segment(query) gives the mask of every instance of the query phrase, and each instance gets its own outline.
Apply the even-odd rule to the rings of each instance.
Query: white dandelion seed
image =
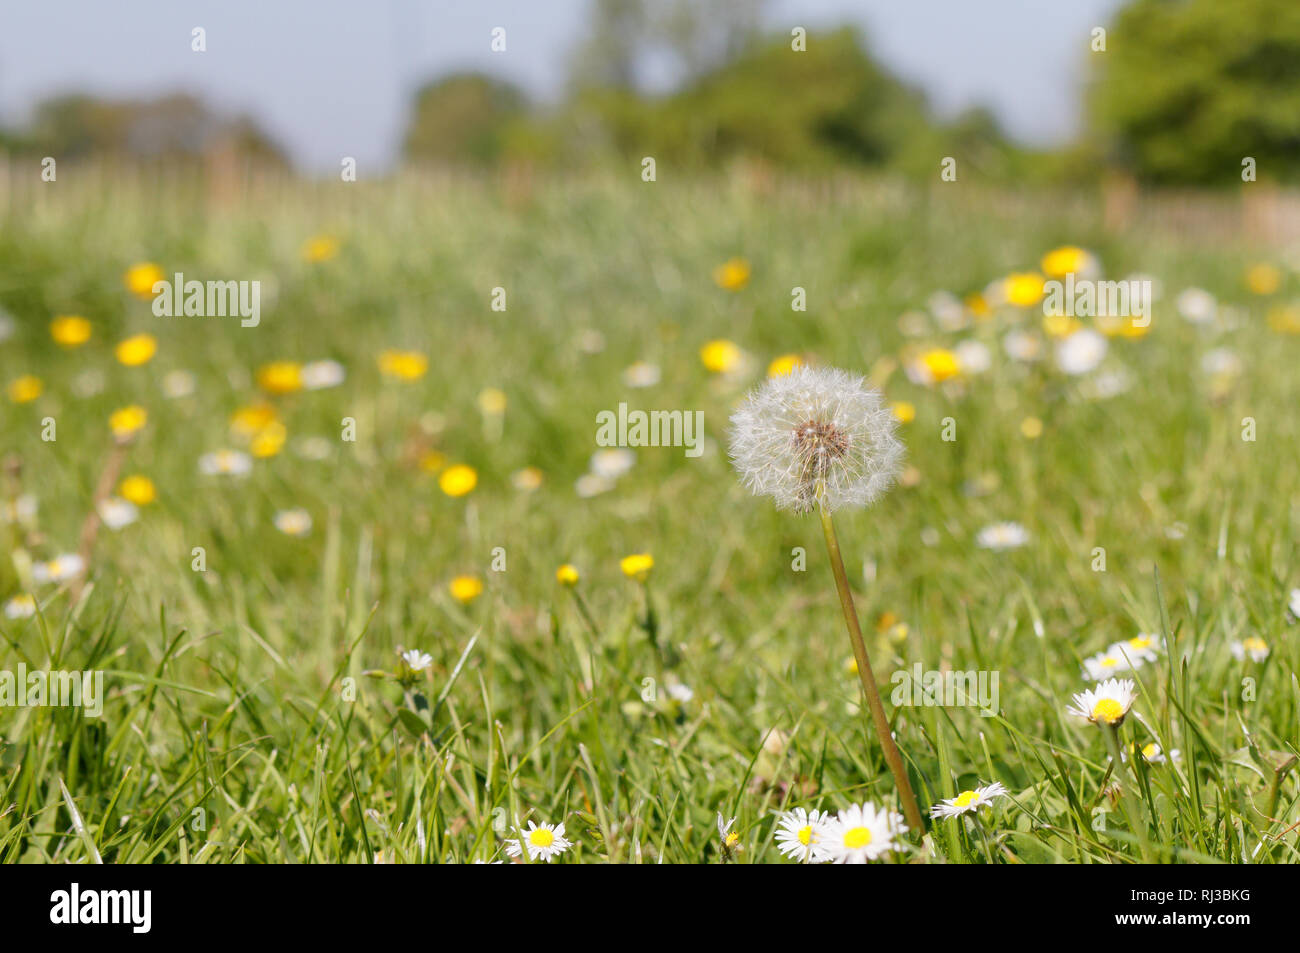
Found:
[[[975,813],[981,807],[991,806],[994,799],[1008,795],[1006,788],[1000,781],[992,784],[961,792],[956,797],[943,800],[933,806],[931,812],[931,817],[954,817],[966,813]]]
[[[1112,678],[1098,684],[1095,689],[1073,694],[1074,704],[1067,709],[1068,713],[1085,719],[1095,724],[1106,724],[1117,728],[1122,722],[1134,703],[1137,693],[1134,680],[1122,680]]]
[[[778,509],[806,512],[819,504],[830,513],[845,506],[867,506],[884,493],[897,478],[904,449],[895,432],[899,423],[879,393],[858,376],[832,368],[799,366],[786,375],[770,378],[748,395],[732,418],[730,456],[743,484],[757,495],[772,496]]]
[[[828,814],[815,810],[809,812],[802,808],[795,808],[779,815],[775,837],[778,848],[783,855],[804,863],[820,862],[825,859],[820,844],[822,836],[831,818]]]

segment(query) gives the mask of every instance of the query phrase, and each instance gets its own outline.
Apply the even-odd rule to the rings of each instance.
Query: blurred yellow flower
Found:
[[[1076,246],[1062,246],[1048,252],[1042,259],[1040,265],[1042,272],[1049,277],[1059,278],[1071,273],[1080,275],[1086,272],[1092,262],[1092,256],[1085,250]]]
[[[964,299],[965,306],[975,318],[982,320],[988,318],[992,312],[991,308],[986,298],[981,294],[977,292],[969,295]]]
[[[423,376],[427,372],[428,360],[424,355],[418,352],[410,351],[386,350],[379,357],[379,367],[382,374],[404,380],[414,380]]]
[[[119,496],[136,505],[146,505],[153,502],[156,498],[156,488],[153,482],[149,477],[138,474],[133,474],[123,479],[119,485],[118,490]]]
[[[541,487],[544,479],[543,471],[535,466],[527,466],[515,472],[512,477],[512,483],[515,488],[522,491],[533,491]]]
[[[152,262],[140,262],[130,267],[124,274],[124,284],[130,293],[140,298],[149,300],[154,297],[154,285],[158,282],[167,280],[160,266]]]
[[[278,421],[274,421],[254,435],[249,445],[249,452],[255,457],[265,459],[277,455],[283,448],[287,435],[287,430],[283,424]]]
[[[1027,307],[1036,304],[1041,300],[1044,294],[1045,281],[1043,275],[1033,272],[1013,273],[1005,279],[1004,288],[1007,301],[1015,306]]]
[[[1039,418],[1032,416],[1028,416],[1021,421],[1020,430],[1024,437],[1031,440],[1039,438],[1043,432],[1043,422]]]
[[[299,362],[284,360],[269,363],[258,368],[256,376],[259,388],[268,394],[281,395],[297,392],[303,388],[302,366]]]
[[[277,417],[275,409],[267,403],[259,403],[240,407],[231,415],[229,427],[232,433],[250,439],[276,421]]]
[[[648,553],[641,553],[625,556],[620,561],[620,567],[625,576],[640,581],[645,581],[654,565],[654,560],[652,555]]]
[[[1270,295],[1276,293],[1281,286],[1282,276],[1280,269],[1269,263],[1259,263],[1250,267],[1246,273],[1246,285],[1252,293],[1258,295]]]
[[[1150,318],[1139,318],[1135,316],[1108,316],[1097,316],[1096,322],[1097,328],[1104,334],[1110,337],[1119,336],[1127,338],[1140,338],[1150,333],[1152,322]],[[1139,324],[1139,320],[1145,323]]]
[[[916,413],[916,408],[912,403],[904,401],[901,401],[891,404],[891,410],[896,419],[905,424],[910,423],[915,419]]]
[[[1282,307],[1276,307],[1269,310],[1267,319],[1270,328],[1277,333],[1290,334],[1300,334],[1300,305],[1290,305]]]
[[[938,383],[948,380],[959,375],[961,370],[960,361],[955,353],[947,349],[936,348],[923,353],[919,359],[925,375],[933,382]]]
[[[774,359],[768,366],[767,373],[768,377],[777,377],[789,375],[794,369],[805,364],[798,354],[785,354]]]
[[[741,355],[741,350],[734,342],[723,339],[708,341],[700,350],[700,358],[707,370],[716,373],[725,373],[735,368],[740,361]]]
[[[451,594],[456,600],[463,604],[468,604],[478,597],[482,593],[484,586],[482,581],[478,576],[460,575],[451,580],[448,587]]]
[[[730,291],[737,291],[744,288],[748,283],[751,273],[751,268],[749,262],[741,258],[733,258],[715,268],[713,275],[715,283],[722,289]]]
[[[504,414],[508,401],[507,395],[501,390],[493,387],[482,389],[477,398],[477,403],[480,410],[484,415],[497,416]]]
[[[566,586],[574,586],[580,581],[580,574],[577,568],[571,564],[566,563],[560,566],[556,572],[556,578],[559,583]]]
[[[109,424],[114,436],[120,439],[126,439],[131,437],[141,430],[146,425],[148,417],[147,411],[139,405],[130,405],[113,412],[109,419]]]
[[[151,334],[143,333],[126,338],[118,343],[115,350],[115,355],[120,364],[131,367],[143,365],[153,358],[157,349],[157,341]]]
[[[7,389],[8,399],[17,404],[28,403],[37,399],[43,391],[43,384],[40,379],[32,375],[23,375],[10,382]]]
[[[420,455],[418,463],[419,467],[424,473],[435,474],[441,471],[446,465],[447,459],[444,453],[437,450],[431,449],[424,452]]]
[[[305,242],[302,248],[302,256],[305,261],[312,263],[317,263],[330,260],[338,255],[340,248],[340,241],[331,235],[316,235]]]
[[[440,489],[447,495],[453,497],[460,497],[466,495],[474,490],[478,481],[478,475],[474,468],[465,464],[456,464],[443,471],[439,478]]]
[[[1051,314],[1043,316],[1043,329],[1050,337],[1059,338],[1065,338],[1079,330],[1083,326],[1076,318],[1063,314]]]
[[[51,336],[58,344],[66,348],[75,348],[85,343],[92,335],[92,324],[85,318],[80,316],[68,315],[55,317],[50,324]]]

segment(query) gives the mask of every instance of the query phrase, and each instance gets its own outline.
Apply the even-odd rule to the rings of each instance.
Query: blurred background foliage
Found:
[[[538,104],[508,81],[480,73],[457,73],[432,80],[414,91],[402,152],[406,163],[481,168],[516,166],[571,170],[654,157],[660,167],[696,171],[743,160],[786,172],[818,174],[833,168],[878,170],[914,178],[934,178],[942,156],[957,156],[966,175],[1006,183],[1083,183],[1117,175],[1156,185],[1230,186],[1238,181],[1243,156],[1255,157],[1261,180],[1292,182],[1300,177],[1300,3],[1290,0],[1132,0],[1107,26],[1105,52],[1092,52],[1081,36],[1079,58],[1087,79],[1083,127],[1075,142],[1056,149],[1027,148],[1008,139],[991,112],[979,108],[948,119],[938,117],[923,93],[892,75],[871,53],[869,38],[855,27],[811,33],[802,38],[762,32],[763,0],[592,0],[588,34],[574,51],[567,93],[559,103]],[[179,94],[148,101],[111,101],[80,94],[43,102],[26,128],[0,131],[0,149],[40,155],[192,161],[219,155],[287,167],[285,152],[247,116],[219,116],[194,97]]]

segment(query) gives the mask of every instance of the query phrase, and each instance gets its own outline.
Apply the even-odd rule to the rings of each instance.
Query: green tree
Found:
[[[456,163],[491,164],[502,156],[511,125],[526,114],[527,102],[523,94],[511,84],[478,73],[463,73],[449,76],[424,86],[417,94],[413,113],[404,143],[404,153],[408,158]]]
[[[1254,157],[1261,177],[1296,180],[1300,175],[1300,3],[1290,0],[1139,0],[1121,11],[1106,34],[1106,51],[1091,54],[1097,70],[1090,99],[1090,115],[1111,159],[1144,180],[1157,183],[1224,184],[1239,182],[1243,157]]]

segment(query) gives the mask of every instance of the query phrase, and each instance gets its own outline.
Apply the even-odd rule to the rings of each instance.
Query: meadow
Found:
[[[0,707],[0,858],[3,862],[510,862],[506,848],[530,823],[565,824],[557,863],[786,863],[774,837],[782,811],[897,804],[897,793],[863,707],[817,517],[780,512],[742,488],[727,457],[729,415],[752,386],[801,362],[865,375],[894,407],[907,462],[898,486],[869,508],[835,514],[869,652],[929,831],[901,833],[879,863],[1297,862],[1298,646],[1289,603],[1299,608],[1300,260],[1283,248],[1168,228],[1108,229],[1090,198],[1013,200],[957,183],[924,190],[885,180],[777,181],[751,171],[689,181],[642,182],[635,171],[559,181],[414,175],[380,183],[300,183],[231,199],[171,179],[80,182],[73,167],[0,203],[0,401],[2,669],[105,671],[103,714],[50,706]],[[1143,275],[1157,289],[1149,328],[1045,315],[1038,298],[1050,250],[1110,278]],[[164,276],[260,281],[262,320],[153,314],[149,262]],[[1143,651],[1118,667],[1139,693],[1117,736],[1129,753],[1116,765],[1100,729],[1067,710],[1114,645],[1143,636]],[[704,413],[704,449],[597,447],[597,418],[627,407]],[[930,670],[998,674],[995,707],[890,704],[892,676]],[[929,820],[932,805],[998,782],[1006,791],[971,813]]]

